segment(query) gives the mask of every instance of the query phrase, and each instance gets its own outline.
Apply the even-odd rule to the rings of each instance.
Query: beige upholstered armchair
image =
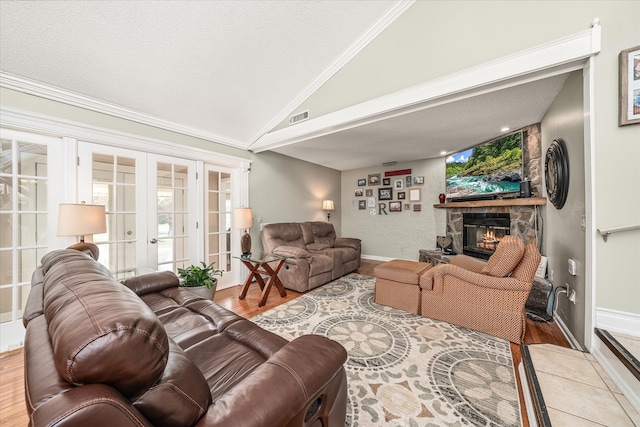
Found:
[[[454,256],[450,264],[443,264],[430,269],[420,277],[421,297],[421,312],[423,316],[445,321],[490,334],[520,344],[524,338],[526,323],[525,306],[541,256],[536,246],[532,244],[524,246],[520,239],[514,236],[505,236],[498,246],[497,250],[487,262],[463,255]]]

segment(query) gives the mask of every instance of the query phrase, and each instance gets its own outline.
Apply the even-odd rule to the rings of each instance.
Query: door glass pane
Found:
[[[25,135],[25,139],[42,142],[32,142],[9,138],[3,138],[0,142],[0,287],[0,323],[13,322],[21,318],[26,296],[28,295],[31,276],[41,258],[47,251],[47,236],[51,231],[47,230],[49,209],[48,185],[48,144],[58,140],[34,136]]]
[[[163,162],[157,162],[157,183],[156,193],[157,203],[158,269],[162,270],[175,271],[180,265],[190,265],[189,258],[189,222],[190,214],[188,204],[188,192],[189,166]]]
[[[94,243],[98,244],[100,251],[100,262],[107,266],[117,279],[121,279],[135,275],[137,264],[135,247],[137,235],[136,224],[136,160],[125,156],[115,156],[97,153],[92,153],[92,199],[94,204],[104,205],[107,217],[107,232],[93,236]]]
[[[229,173],[224,173],[219,171],[209,170],[207,173],[207,183],[208,185],[206,198],[207,202],[207,228],[206,226],[207,236],[206,241],[207,259],[211,262],[215,262],[216,268],[229,272],[231,267],[231,233],[232,229],[231,218],[231,179]]]

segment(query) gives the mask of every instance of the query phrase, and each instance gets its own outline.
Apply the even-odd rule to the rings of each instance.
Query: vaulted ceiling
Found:
[[[4,1],[0,2],[0,85],[247,150],[261,137],[294,112],[299,105],[411,3],[390,0],[363,1],[129,1]],[[339,170],[377,165],[387,161],[413,160],[440,156],[441,150],[461,149],[495,136],[502,125],[523,126],[540,120],[564,82],[565,75],[480,95],[459,101],[274,148],[277,152]],[[452,129],[463,130],[450,139]]]

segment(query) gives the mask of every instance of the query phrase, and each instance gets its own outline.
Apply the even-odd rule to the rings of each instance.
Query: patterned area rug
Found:
[[[349,355],[345,367],[348,379],[347,425],[353,427],[376,426],[521,426],[518,395],[509,345],[506,341],[460,327],[373,303],[374,277],[351,274],[321,287],[251,319],[258,325],[290,340],[305,333],[323,335],[339,342],[345,347]]]

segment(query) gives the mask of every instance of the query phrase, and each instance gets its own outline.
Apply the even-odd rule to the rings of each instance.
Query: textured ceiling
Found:
[[[283,110],[357,40],[396,5],[397,1],[37,1],[4,1],[0,1],[0,67],[2,71],[122,107],[189,128],[215,141],[243,147],[266,131],[276,116],[291,113]]]
[[[306,95],[334,70],[343,55],[352,51],[410,3],[388,0],[364,1],[2,1],[0,5],[0,83],[18,80],[36,86],[41,83],[53,93],[72,94],[70,103],[172,130],[245,149],[293,112]],[[485,141],[498,135],[502,125],[515,129],[541,120],[567,77],[563,75],[485,94],[281,147],[273,151],[339,170],[345,170],[378,165],[384,162],[431,158]]]

